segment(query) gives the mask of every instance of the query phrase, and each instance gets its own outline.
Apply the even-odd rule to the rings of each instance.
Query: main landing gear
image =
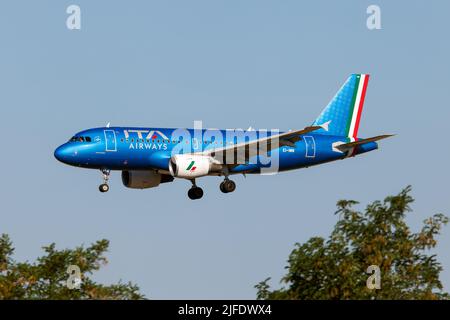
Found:
[[[198,188],[195,182],[195,178],[194,180],[191,180],[192,184],[192,187],[189,189],[188,193],[188,197],[192,200],[194,200],[199,199],[203,197],[203,189],[199,187]]]
[[[109,187],[108,182],[110,174],[110,170],[108,169],[101,169],[101,170],[103,177],[103,185],[102,183],[99,187],[99,191],[103,193],[109,191]]]
[[[236,189],[236,185],[234,181],[227,179],[229,178],[224,178],[226,179],[220,184],[220,190],[224,193],[228,193],[232,192]]]
[[[194,178],[192,181],[191,179],[192,185],[188,192],[188,197],[192,200],[194,200],[202,198],[204,193],[202,188],[198,187],[196,183]],[[236,189],[236,185],[235,182],[227,178],[225,178],[225,179],[220,185],[220,190],[224,193],[228,193],[232,192]]]

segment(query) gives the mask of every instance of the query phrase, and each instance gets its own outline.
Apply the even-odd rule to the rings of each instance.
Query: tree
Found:
[[[0,238],[0,299],[129,299],[144,299],[137,286],[131,283],[119,283],[107,286],[95,282],[88,276],[108,262],[104,254],[109,246],[109,241],[104,239],[96,242],[85,248],[81,246],[74,249],[56,250],[54,243],[42,248],[46,254],[40,257],[33,263],[25,262],[21,263],[14,261],[12,256],[15,251],[8,235],[2,234]],[[75,269],[79,268],[80,275],[67,273],[69,266],[76,266],[71,268]]]
[[[449,299],[449,294],[444,292],[439,276],[443,268],[431,251],[437,244],[436,237],[440,232],[442,226],[448,222],[448,218],[442,214],[437,214],[425,220],[422,229],[417,233],[412,233],[405,221],[406,214],[411,212],[410,205],[414,200],[410,195],[411,187],[409,186],[395,196],[388,196],[383,202],[376,201],[368,205],[363,213],[352,208],[359,202],[342,200],[337,203],[337,214],[340,218],[328,239],[313,237],[303,244],[296,243],[295,248],[289,256],[286,275],[280,281],[287,286],[277,290],[271,290],[267,279],[256,285],[258,299]],[[381,283],[381,289],[369,289],[366,283],[371,274],[365,273],[371,264],[379,267]]]

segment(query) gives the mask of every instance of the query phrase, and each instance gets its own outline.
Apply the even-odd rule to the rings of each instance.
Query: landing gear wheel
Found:
[[[198,187],[192,187],[188,192],[188,197],[192,200],[194,200],[202,198],[203,194],[203,192],[202,188]]]
[[[224,193],[227,193],[227,191],[225,191],[224,186],[224,182],[221,182],[220,185],[220,191]]]
[[[229,193],[235,191],[236,187],[236,185],[234,181],[227,179],[220,184],[220,190],[224,193]]]
[[[101,184],[99,187],[99,191],[103,193],[107,192],[108,190],[109,192],[109,188],[108,184]]]
[[[109,187],[108,183],[110,174],[110,170],[105,168],[101,169],[101,170],[103,178],[103,185],[102,183],[99,187],[99,191],[103,193],[104,193],[109,191]]]

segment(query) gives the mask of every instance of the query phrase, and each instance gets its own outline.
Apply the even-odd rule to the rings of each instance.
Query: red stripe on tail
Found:
[[[353,134],[353,138],[357,138],[358,129],[359,129],[360,120],[364,103],[367,86],[368,84],[369,76],[368,73],[365,77],[363,85],[362,93],[361,94],[360,103],[358,107],[358,112],[355,125]]]

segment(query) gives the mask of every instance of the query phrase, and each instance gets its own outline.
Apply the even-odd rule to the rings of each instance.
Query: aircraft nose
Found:
[[[63,163],[67,162],[69,156],[69,152],[68,148],[64,145],[61,145],[55,150],[54,155],[56,159]]]

